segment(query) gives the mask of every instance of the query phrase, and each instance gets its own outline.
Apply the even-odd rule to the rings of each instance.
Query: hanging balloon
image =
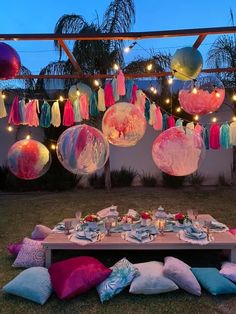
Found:
[[[76,85],[72,85],[69,90],[68,95],[73,104],[74,100],[75,101],[78,96],[83,95],[85,94],[89,100],[92,94],[92,89],[87,85],[83,83],[77,83]]]
[[[139,140],[144,136],[146,128],[146,120],[144,116],[138,108],[132,104],[123,102],[125,103],[117,103],[109,108],[104,115],[102,122],[102,130],[104,134],[110,143],[117,146],[126,147],[132,146],[136,145]]]
[[[192,115],[204,115],[208,113],[213,112],[219,109],[223,102],[225,97],[225,89],[223,84],[216,76],[212,75],[201,75],[196,82],[190,81],[185,83],[183,87],[179,92],[179,100],[180,104],[184,111]]]
[[[19,72],[21,67],[21,63],[20,58],[18,54],[15,49],[13,49],[10,45],[0,42],[0,79],[2,80],[6,80],[14,78]]]
[[[188,80],[195,79],[200,73],[202,69],[203,63],[203,59],[201,53],[196,49],[192,47],[184,47],[186,48],[177,49],[171,60],[171,69],[173,74],[177,79],[184,80]]]
[[[20,179],[29,180],[37,179],[47,172],[51,164],[51,157],[49,151],[46,146],[39,142],[31,139],[27,140],[26,138],[25,140],[21,140],[17,142],[12,145],[8,152],[8,166],[11,172]]]
[[[109,145],[101,131],[93,127],[83,124],[85,125],[79,125],[69,128],[61,134],[58,141],[57,150],[57,155],[59,160],[65,169],[75,174],[81,174],[83,175],[92,173],[104,166],[109,156]]]
[[[160,169],[161,171],[173,176],[185,176],[194,173],[198,169],[200,161],[204,158],[205,154],[205,149],[204,144],[201,137],[199,133],[189,130],[191,129],[186,130],[182,127],[173,127],[161,133],[155,140],[152,147],[152,156],[155,163]]]

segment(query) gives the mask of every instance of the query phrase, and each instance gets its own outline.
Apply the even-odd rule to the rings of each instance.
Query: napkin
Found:
[[[224,224],[217,221],[211,221],[210,229],[220,229],[221,230],[226,228],[228,227]]]
[[[76,233],[76,237],[79,239],[89,240],[92,241],[96,236],[97,238],[97,233],[89,230],[83,230],[85,231],[80,231]]]
[[[193,226],[191,226],[187,228],[184,233],[186,237],[194,239],[205,239],[207,235],[206,234],[206,233],[200,230]]]
[[[62,221],[62,223],[58,223],[55,227],[55,229],[59,230],[63,231],[61,230],[65,230],[65,225]]]
[[[128,236],[137,240],[141,242],[143,242],[141,241],[149,237],[149,233],[146,231],[138,230],[134,230],[136,231],[130,231],[128,234]]]

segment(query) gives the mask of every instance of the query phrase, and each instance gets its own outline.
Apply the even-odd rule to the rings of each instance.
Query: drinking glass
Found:
[[[65,234],[68,235],[70,234],[70,230],[72,225],[72,221],[68,219],[67,219],[64,221],[65,225]]]
[[[198,209],[193,209],[193,214],[196,221],[198,217]]]
[[[111,235],[110,231],[112,226],[112,222],[109,218],[105,220],[105,227],[107,231],[107,236],[111,236]]]

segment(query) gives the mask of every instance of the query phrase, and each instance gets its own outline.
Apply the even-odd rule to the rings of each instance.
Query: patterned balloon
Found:
[[[59,160],[65,169],[75,174],[81,174],[83,175],[92,173],[104,166],[109,156],[109,145],[104,136],[99,130],[93,127],[83,124],[85,125],[77,125],[68,129],[62,133],[58,140],[57,151],[57,155]]]
[[[46,146],[39,142],[31,139],[27,140],[26,138],[25,140],[21,140],[17,142],[12,145],[8,152],[8,166],[11,172],[20,179],[29,180],[37,179],[47,172],[50,166],[51,162],[51,157],[49,151]]]
[[[208,113],[213,112],[219,109],[223,102],[225,97],[225,89],[223,84],[216,76],[212,75],[202,75],[195,83],[191,81],[186,82],[183,87],[179,92],[179,101],[182,108],[188,113],[194,115],[204,115]]]
[[[102,123],[102,129],[104,134],[107,138],[110,143],[117,146],[126,147],[132,146],[136,145],[139,140],[144,136],[146,128],[146,121],[144,116],[141,112],[135,105],[128,103],[117,103],[109,108],[104,115]]]
[[[92,94],[92,89],[87,85],[83,83],[77,83],[76,85],[72,85],[69,90],[68,95],[70,100],[73,102],[77,99],[78,95],[78,91],[79,91],[79,95],[81,95],[85,94],[87,97],[89,102],[89,100]]]
[[[185,129],[182,127],[172,127],[159,135],[155,140],[153,144],[152,151],[152,156],[155,163],[160,169],[161,171],[173,176],[185,176],[194,173],[198,169],[199,163],[205,156],[205,147],[200,134],[189,129]]]
[[[10,45],[0,42],[0,79],[2,80],[6,80],[14,78],[19,72],[21,67],[21,63],[20,58],[17,52]]]
[[[196,49],[192,47],[184,47],[186,48],[177,49],[174,55],[171,60],[171,69],[173,74],[177,79],[184,80],[189,80],[194,79],[198,76],[202,69],[203,63],[203,59],[201,53]]]

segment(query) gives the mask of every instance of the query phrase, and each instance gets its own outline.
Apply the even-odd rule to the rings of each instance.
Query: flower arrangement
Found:
[[[148,212],[141,212],[140,217],[143,219],[152,219],[152,217],[150,213]]]
[[[131,215],[124,215],[122,218],[121,222],[124,223],[134,223],[132,222],[136,219]]]
[[[179,223],[183,224],[185,222],[191,221],[188,216],[189,215],[185,215],[182,213],[177,213],[174,218],[175,218],[175,221],[176,219]]]
[[[97,215],[93,214],[90,214],[86,216],[85,215],[84,222],[98,222],[99,221],[99,217]]]

